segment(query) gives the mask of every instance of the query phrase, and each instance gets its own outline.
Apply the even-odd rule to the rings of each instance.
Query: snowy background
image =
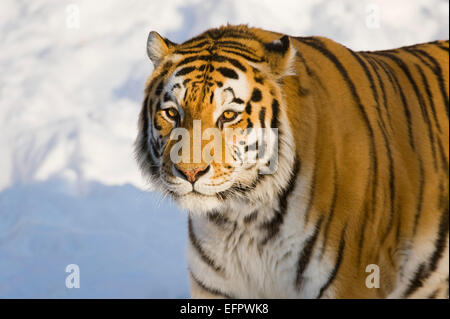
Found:
[[[145,53],[147,33],[152,29],[176,42],[181,42],[209,28],[227,23],[244,23],[294,35],[320,35],[329,37],[354,49],[370,50],[383,49],[438,39],[448,39],[449,3],[445,0],[381,0],[377,1],[343,0],[221,0],[80,1],[43,0],[38,1],[0,0],[0,298],[95,298],[172,298],[189,296],[185,254],[186,216],[144,183],[133,159],[132,149],[145,79],[153,69]],[[65,285],[67,264],[77,264],[80,268],[80,289],[68,289]]]

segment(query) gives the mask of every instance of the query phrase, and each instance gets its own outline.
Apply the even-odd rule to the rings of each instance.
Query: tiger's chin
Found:
[[[207,195],[194,191],[182,195],[172,194],[174,202],[182,209],[194,214],[205,214],[214,210],[221,210],[224,206],[224,202],[216,195]]]

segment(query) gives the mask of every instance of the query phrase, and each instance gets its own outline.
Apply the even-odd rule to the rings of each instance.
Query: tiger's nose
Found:
[[[177,172],[185,179],[191,183],[195,183],[198,179],[209,171],[210,165],[209,165],[202,167],[189,168],[184,168],[176,164],[175,163],[174,167]]]

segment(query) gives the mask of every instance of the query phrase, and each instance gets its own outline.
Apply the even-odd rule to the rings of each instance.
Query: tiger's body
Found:
[[[136,149],[140,166],[156,187],[172,196],[179,205],[189,211],[189,242],[187,251],[193,297],[268,298],[448,298],[449,247],[448,163],[449,149],[448,102],[449,42],[441,41],[384,51],[354,52],[328,39],[318,37],[296,38],[245,26],[229,26],[207,31],[179,46],[151,32],[147,51],[156,67],[147,84],[146,96],[140,117]],[[278,167],[273,174],[259,175],[257,169],[268,163],[236,167],[226,164],[206,162],[174,164],[168,156],[173,143],[168,137],[176,126],[192,132],[194,119],[200,120],[203,127],[278,128],[278,145],[267,152],[278,152]],[[374,266],[379,270],[379,287],[373,287],[366,282]],[[250,152],[247,144],[238,152]]]

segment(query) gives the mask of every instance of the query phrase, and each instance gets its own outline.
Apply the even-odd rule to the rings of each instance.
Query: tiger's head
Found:
[[[146,85],[145,97],[139,119],[139,130],[135,145],[138,162],[143,173],[149,178],[152,185],[171,197],[184,209],[195,212],[219,211],[224,208],[232,206],[240,207],[244,204],[256,206],[272,199],[282,187],[286,186],[294,161],[293,139],[285,111],[285,102],[281,87],[284,78],[295,73],[294,64],[295,51],[287,35],[269,43],[259,39],[244,26],[228,27],[210,30],[180,45],[165,39],[155,32],[150,32],[147,44],[147,52],[154,66],[154,70]]]

